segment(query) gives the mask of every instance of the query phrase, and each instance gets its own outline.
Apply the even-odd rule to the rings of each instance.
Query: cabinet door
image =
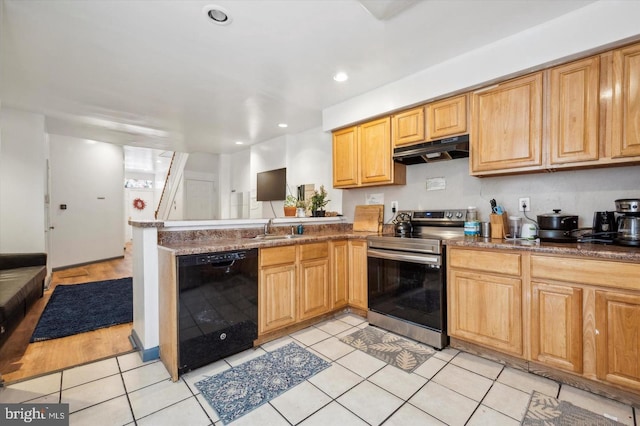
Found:
[[[297,318],[296,313],[296,269],[295,264],[287,264],[283,265],[271,266],[261,268],[260,275],[258,308],[259,314],[259,334],[267,332],[295,323]]]
[[[542,73],[537,73],[520,78],[486,89],[474,92],[472,106],[472,122],[470,164],[472,174],[495,174],[511,172],[518,170],[536,170],[542,167],[542,139],[541,135],[542,119]]]
[[[326,256],[325,258],[304,261],[300,262],[298,287],[299,315],[299,320],[302,320],[317,316],[327,312],[331,309],[331,304],[329,278],[329,261]]]
[[[349,262],[349,258],[348,243],[346,239],[339,241],[332,241],[330,244],[330,271],[331,277],[330,282],[331,286],[332,308],[335,309],[346,306],[348,302]]]
[[[593,57],[556,67],[549,71],[550,94],[549,105],[549,160],[552,165],[586,161],[594,161],[599,159],[599,70],[600,64],[599,57]]]
[[[425,140],[425,126],[424,107],[419,107],[394,115],[392,124],[393,134],[393,146],[396,147],[421,142]]]
[[[612,121],[613,121],[612,134],[612,154],[613,158],[640,156],[640,83],[640,43],[632,46],[614,51],[613,61],[614,81]]]
[[[532,285],[531,332],[531,359],[547,364],[551,366],[578,373],[582,372],[583,340],[582,289],[570,286],[552,285],[533,281]]]
[[[596,291],[596,373],[598,378],[616,384],[636,390],[640,390],[640,295],[610,291]]]
[[[390,117],[380,119],[365,123],[359,126],[360,177],[360,183],[364,184],[392,182],[393,178],[393,167],[390,125]]]
[[[449,335],[456,337],[519,356],[523,356],[522,329],[522,297],[521,293],[522,283],[520,279],[461,271],[450,269],[448,287],[448,317]]]
[[[354,240],[348,242],[349,250],[349,305],[366,310],[368,306],[367,297],[367,248],[366,241]]]
[[[462,134],[467,132],[467,95],[463,95],[452,98],[446,99],[428,104],[426,109],[427,135],[427,140],[434,140],[456,135]]]
[[[358,186],[358,130],[356,126],[337,131],[333,133],[333,187],[343,187]]]

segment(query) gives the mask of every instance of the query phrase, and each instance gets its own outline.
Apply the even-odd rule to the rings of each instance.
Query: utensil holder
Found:
[[[503,212],[502,214],[498,214],[494,213],[490,214],[491,232],[491,239],[501,239],[506,238],[507,226],[507,213]]]

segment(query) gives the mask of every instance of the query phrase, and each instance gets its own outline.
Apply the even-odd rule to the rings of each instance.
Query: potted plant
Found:
[[[308,205],[306,201],[304,200],[298,199],[296,205],[296,217],[298,217],[302,218],[306,216],[306,210]]]
[[[287,196],[284,203],[284,215],[287,216],[295,216],[296,214],[296,209],[298,201],[297,198],[291,195],[287,195]]]
[[[312,215],[318,217],[322,217],[325,215],[324,208],[330,200],[326,198],[328,194],[327,193],[323,185],[321,185],[319,190],[315,190],[311,198],[311,205]]]

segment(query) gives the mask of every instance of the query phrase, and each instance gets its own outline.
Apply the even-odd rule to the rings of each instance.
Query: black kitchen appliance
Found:
[[[469,157],[469,135],[461,135],[457,136],[403,147],[395,148],[393,152],[393,161],[409,165],[433,162],[438,161]]]
[[[537,217],[537,222],[539,227],[538,234],[541,241],[554,242],[576,242],[577,238],[574,232],[578,230],[578,216],[562,214],[560,209],[553,209],[554,213],[539,215]]]
[[[620,199],[615,201],[616,210],[620,215],[617,221],[617,232],[614,241],[615,244],[627,246],[640,247],[640,199]]]
[[[585,242],[603,244],[612,244],[617,235],[617,225],[615,212],[609,211],[599,211],[594,212],[593,221],[593,226],[590,232],[581,233],[578,238],[578,242]]]
[[[615,217],[615,213],[611,211],[599,211],[594,213],[593,226],[593,232],[596,234],[608,236],[616,233],[617,229],[616,221]]]
[[[464,235],[464,217],[466,210],[413,211],[407,211],[399,213],[408,215],[412,231],[407,233],[401,228],[395,233],[367,237],[368,247],[367,256],[369,323],[427,344],[439,349],[444,348],[448,343],[448,337],[446,333],[446,282],[445,247],[442,241],[448,238],[456,238]]]
[[[258,278],[257,249],[177,256],[177,264],[179,299],[178,327],[179,349],[178,372],[181,374],[233,354],[252,347],[258,332],[257,320]]]

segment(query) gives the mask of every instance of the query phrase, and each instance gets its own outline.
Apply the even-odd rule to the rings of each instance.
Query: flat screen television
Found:
[[[256,201],[282,201],[286,199],[286,168],[283,168],[257,173],[257,180]]]

